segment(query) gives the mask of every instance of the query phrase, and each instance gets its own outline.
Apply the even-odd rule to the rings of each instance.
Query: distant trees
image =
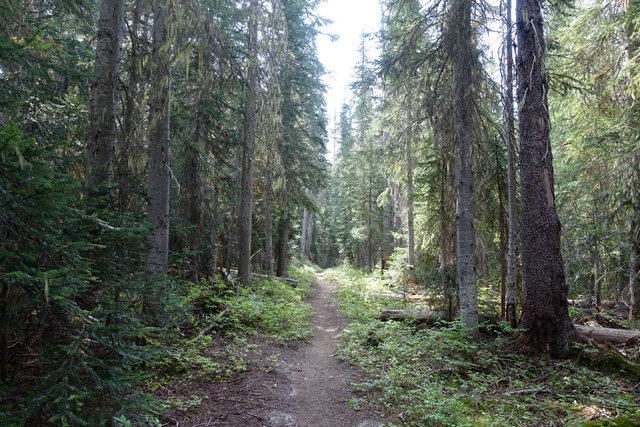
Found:
[[[556,140],[565,142],[556,146],[556,158],[560,159],[557,170],[558,210],[563,226],[563,253],[572,292],[581,293],[595,301],[600,299],[620,299],[631,307],[637,306],[637,262],[638,213],[637,209],[638,167],[637,77],[638,59],[634,53],[637,49],[638,31],[635,21],[637,2],[616,3],[596,2],[580,5],[568,15],[552,21],[553,46],[560,54],[550,56],[549,67],[554,73],[556,87],[561,90],[550,92],[550,111],[553,123],[552,132]],[[630,319],[635,316],[632,308],[629,312]]]
[[[338,158],[333,167],[333,187],[320,197],[329,204],[320,215],[319,229],[335,237],[324,241],[320,253],[335,254],[360,267],[388,269],[387,277],[411,282],[414,273],[418,284],[441,292],[452,310],[458,303],[463,318],[470,313],[469,327],[478,304],[472,297],[477,287],[490,294],[499,276],[504,295],[503,315],[515,327],[518,322],[518,297],[522,296],[524,342],[538,349],[561,354],[571,331],[566,304],[568,289],[565,268],[575,293],[589,293],[598,301],[603,292],[636,307],[637,298],[635,197],[637,139],[633,135],[636,79],[628,73],[638,66],[633,50],[636,30],[622,5],[591,5],[569,17],[551,12],[552,29],[545,29],[537,6],[523,1],[518,5],[518,43],[511,38],[512,20],[505,9],[504,82],[492,81],[490,59],[482,55],[480,29],[492,19],[472,3],[427,4],[391,0],[383,2],[383,27],[380,33],[381,58],[375,63],[379,78],[365,78],[361,61],[356,65],[352,107],[344,107],[337,126]],[[371,158],[384,166],[384,175],[372,180],[382,185],[366,186]],[[518,45],[518,102],[513,102],[513,46]],[[381,209],[378,220],[370,221],[366,200],[375,200]],[[547,60],[545,33],[554,39],[551,48],[564,52]],[[368,262],[368,241],[380,255]],[[560,217],[566,225],[567,238],[560,242]],[[363,117],[361,104],[369,98],[373,105]],[[552,151],[563,158],[554,172]],[[518,128],[521,143],[519,155],[514,135]],[[322,220],[330,215],[337,219],[333,225]],[[594,20],[603,27],[588,31]],[[415,260],[411,249],[414,232],[416,249]],[[599,43],[605,43],[607,50],[593,49]],[[458,279],[453,278],[452,265],[455,261]],[[555,186],[563,203],[556,203]],[[517,234],[520,211],[522,234]],[[413,258],[416,272],[407,268]],[[559,124],[552,128],[550,114]],[[364,120],[370,133],[362,132]],[[376,149],[366,152],[367,142]],[[515,175],[519,164],[521,181]],[[524,246],[518,255],[518,241]],[[373,88],[364,93],[365,84]]]
[[[398,179],[404,185],[406,194],[401,198],[406,206],[404,220],[406,228],[407,262],[412,270],[416,265],[415,219],[415,200],[414,187],[415,159],[414,148],[421,137],[420,130],[421,118],[417,111],[421,108],[422,96],[416,85],[419,84],[418,64],[420,63],[419,50],[424,48],[425,38],[420,23],[420,5],[418,1],[392,2],[386,4],[385,26],[381,35],[381,42],[384,48],[381,60],[381,69],[384,79],[385,92],[383,122],[389,138],[387,150],[397,150],[396,145],[403,151],[404,165],[404,180]],[[390,194],[390,207],[399,202]],[[387,231],[392,231],[392,224]]]
[[[457,269],[466,284],[458,281],[465,306],[464,315],[472,329],[477,323],[475,256],[474,208],[472,167],[477,160],[471,156],[472,149],[483,154],[489,151],[487,142],[493,138],[490,122],[478,102],[485,85],[474,48],[475,32],[471,25],[472,2],[452,3],[447,10],[440,10],[441,5],[424,8],[414,1],[385,1],[384,6],[384,26],[381,33],[382,54],[379,66],[381,79],[367,78],[361,60],[355,69],[356,80],[353,85],[355,110],[351,115],[341,114],[339,128],[340,153],[334,170],[337,190],[335,195],[342,228],[337,230],[339,248],[344,257],[357,265],[372,267],[378,262],[384,270],[388,259],[383,255],[396,249],[391,256],[392,271],[403,271],[403,280],[414,283],[436,282],[452,304],[456,286],[450,266],[457,258],[466,269]],[[367,208],[350,207],[363,193],[372,190],[369,200],[376,200],[379,208],[373,229],[379,237],[372,240],[379,256],[372,257],[373,262],[366,262],[370,225],[369,217],[359,218],[351,212],[368,212]],[[372,181],[380,184],[357,190],[358,176],[368,174],[370,162],[385,165],[384,174]],[[368,127],[380,133],[362,134],[360,106],[367,95],[376,102],[365,119]],[[365,152],[368,143],[380,148],[369,151],[375,160],[359,161],[357,155]],[[492,185],[487,177],[494,171],[491,167],[483,166],[481,185]],[[456,194],[458,198],[458,233],[454,231],[453,210]],[[464,240],[464,244],[458,246],[458,258],[454,256],[456,236]],[[447,15],[446,31],[442,33],[442,18]],[[454,187],[464,188],[466,192],[454,191]],[[432,206],[440,207],[434,217]],[[375,97],[376,93],[383,94],[379,102]],[[370,88],[368,93],[363,92],[366,83]],[[343,181],[351,183],[342,188]],[[454,141],[458,144],[454,154]]]

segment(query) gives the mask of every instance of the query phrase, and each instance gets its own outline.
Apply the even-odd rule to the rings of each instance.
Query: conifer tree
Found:
[[[550,134],[550,123],[547,105],[548,84],[545,72],[546,46],[541,5],[537,0],[516,0],[516,22],[518,51],[517,62],[519,118],[520,157],[521,165],[522,225],[521,229],[523,290],[521,326],[525,329],[522,341],[536,349],[560,356],[566,349],[572,326],[568,316],[567,290],[560,244],[560,222],[557,216]]]
[[[92,87],[92,94],[89,109],[89,128],[87,134],[85,185],[88,190],[88,202],[91,209],[103,206],[108,202],[107,195],[104,188],[98,188],[110,183],[112,174],[116,124],[117,83],[119,75],[124,23],[124,0],[101,0],[95,65],[95,78]],[[96,200],[100,198],[105,200]]]
[[[168,271],[169,233],[169,191],[171,171],[170,146],[170,93],[171,71],[170,53],[171,47],[171,15],[170,2],[166,0],[155,0],[154,5],[153,37],[152,50],[153,82],[150,89],[150,124],[148,200],[147,214],[151,229],[147,238],[147,254],[146,269],[148,284],[144,304],[145,313],[152,318],[158,318],[162,316],[165,294],[166,278]]]
[[[472,68],[474,62],[472,41],[473,37],[471,21],[472,0],[455,0],[451,5],[447,32],[449,53],[452,61],[453,87],[453,126],[455,138],[456,226],[457,277],[459,290],[460,312],[463,323],[474,332],[477,328],[478,320],[477,292],[475,259],[476,237],[474,223],[473,194],[473,176],[471,150],[473,126],[472,101],[471,102]]]

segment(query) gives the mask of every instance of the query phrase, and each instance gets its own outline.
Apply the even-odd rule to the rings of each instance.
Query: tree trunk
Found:
[[[147,249],[146,272],[149,285],[144,297],[144,311],[149,317],[158,319],[162,316],[167,272],[168,274],[169,210],[170,171],[170,153],[169,149],[170,131],[170,81],[171,77],[168,42],[169,0],[157,0],[154,5],[152,56],[153,79],[150,95],[150,122],[148,202],[148,221],[151,227],[147,240]]]
[[[372,271],[374,263],[373,256],[373,205],[372,182],[372,175],[371,148],[369,145],[368,162],[369,165],[368,170],[368,194],[367,217],[367,230],[366,253],[367,261],[366,259],[367,270]]]
[[[87,204],[89,211],[110,206],[109,191],[106,185],[110,183],[112,171],[116,124],[115,118],[117,102],[116,94],[123,37],[124,19],[124,0],[102,0],[100,4],[100,10],[96,49],[95,72],[95,79],[91,88],[91,99],[89,109],[89,126],[87,138],[85,183],[88,193]]]
[[[565,352],[572,327],[568,317],[567,292],[560,243],[560,224],[555,206],[554,177],[549,130],[549,116],[547,106],[548,85],[544,72],[546,46],[541,5],[538,0],[516,0],[516,19],[518,54],[517,63],[519,119],[522,209],[522,267],[523,293],[521,325],[525,330],[521,339],[526,346],[542,351],[547,351],[552,355],[560,355]]]
[[[415,250],[414,213],[414,181],[413,176],[414,172],[413,147],[412,116],[410,112],[408,115],[408,130],[406,142],[406,168],[407,190],[407,212],[408,250],[408,263],[411,267],[411,271],[414,271],[412,267],[415,267]],[[409,105],[409,109],[411,109],[411,102]]]
[[[471,91],[473,55],[471,17],[472,0],[455,0],[451,6],[449,27],[450,37],[450,44],[453,72],[453,121],[455,140],[456,161],[455,165],[456,195],[456,232],[457,274],[459,290],[460,312],[462,322],[476,335],[478,320],[475,256],[475,237],[473,205],[473,179],[471,149],[473,124],[472,119],[472,96]]]
[[[640,315],[640,144],[638,140],[637,131],[639,126],[640,108],[637,97],[629,96],[630,110],[630,122],[629,127],[632,133],[631,138],[635,146],[631,153],[631,164],[632,176],[630,200],[631,216],[629,235],[630,254],[629,271],[629,281],[628,285],[630,300],[629,320],[636,320]],[[627,25],[625,29],[627,45],[627,62],[637,61],[637,56],[640,43],[637,32],[637,17],[640,11],[640,0],[630,0],[627,5]],[[631,79],[636,77],[632,74]]]
[[[139,125],[142,121],[142,113],[139,106],[142,92],[140,87],[142,62],[138,36],[141,17],[141,11],[140,0],[135,0],[132,13],[131,22],[128,28],[130,51],[128,61],[128,81],[124,88],[124,104],[122,122],[121,139],[118,145],[117,170],[118,192],[117,200],[119,212],[127,212],[131,210],[132,200],[131,192],[133,169],[131,165],[134,145],[139,139]]]
[[[602,262],[597,237],[594,237],[593,254],[592,252],[593,260],[593,267],[594,271],[593,276],[593,283],[594,301],[596,306],[599,307],[601,304],[601,268]]]
[[[276,276],[281,277],[286,277],[288,273],[288,246],[289,234],[291,227],[291,223],[286,212],[284,212],[279,224],[278,234],[277,255],[276,253],[277,261],[277,265]]]
[[[636,205],[633,212],[634,217],[631,222],[630,230],[631,238],[630,262],[629,269],[629,287],[630,301],[629,320],[636,320],[640,315],[640,225],[638,219],[640,216],[640,202],[636,201]]]
[[[249,13],[248,36],[247,46],[249,55],[248,63],[244,125],[244,139],[242,168],[241,199],[239,225],[239,257],[238,268],[240,282],[245,285],[250,284],[251,250],[252,218],[253,208],[253,191],[254,157],[257,123],[257,77],[258,72],[257,57],[257,40],[258,26],[259,4],[257,0],[251,0]]]
[[[501,178],[498,188],[499,203],[498,207],[499,237],[499,250],[500,272],[500,316],[504,319],[506,319],[506,293],[507,271],[507,255],[508,225],[507,214],[505,213],[504,200],[504,190]]]
[[[0,385],[8,380],[8,322],[9,324],[7,305],[8,307],[8,286],[7,279],[3,277],[0,293]]]
[[[383,245],[383,251],[381,257],[381,274],[383,274],[387,267],[388,263],[389,252],[392,252],[394,248],[394,240],[393,233],[394,229],[393,225],[394,217],[394,200],[393,191],[389,191],[389,197],[387,202],[384,207],[384,212],[383,235],[385,238]],[[388,180],[388,187],[392,189],[392,183]]]
[[[188,224],[191,228],[187,237],[187,244],[190,255],[190,262],[187,269],[191,281],[196,282],[199,280],[200,271],[199,246],[199,239],[203,234],[202,225],[201,190],[199,164],[199,153],[198,149],[194,144],[199,144],[202,140],[200,133],[201,125],[201,120],[197,120],[192,142],[186,144],[184,175],[184,197],[186,198],[185,215]]]
[[[265,262],[266,272],[268,276],[272,276],[274,273],[273,250],[273,218],[272,195],[272,174],[269,165],[267,165],[265,186],[264,193],[265,226],[264,230],[265,240],[264,246],[265,254]]]
[[[218,267],[219,246],[218,233],[218,223],[219,219],[218,215],[219,205],[219,192],[216,181],[213,183],[212,190],[211,222],[210,239],[211,248],[210,271],[211,275],[215,275]]]
[[[398,237],[394,237],[394,247],[399,247],[403,245],[403,240],[401,236],[401,232],[403,227],[402,221],[401,208],[401,204],[402,198],[400,189],[397,184],[393,184],[392,188],[394,204],[393,215],[393,229]]]
[[[447,161],[444,153],[442,153],[441,167],[440,192],[439,220],[440,236],[440,269],[442,276],[442,284],[445,298],[450,314],[454,309],[455,284],[452,279],[451,268],[455,255],[455,251],[453,242],[455,232],[454,228],[450,222],[451,214],[453,210],[451,206],[453,201],[448,198],[451,196],[450,167]]]
[[[503,136],[507,146],[507,182],[508,204],[508,239],[507,262],[507,277],[505,293],[505,318],[512,328],[517,328],[516,293],[516,256],[517,234],[517,222],[516,205],[517,201],[516,190],[516,170],[515,149],[516,151],[514,124],[513,89],[513,53],[512,29],[511,0],[506,0],[505,11],[506,20],[505,39],[505,70],[503,118]]]
[[[237,247],[235,238],[233,237],[238,235],[238,211],[237,194],[235,191],[232,204],[228,215],[228,219],[225,236],[226,240],[224,259],[224,268],[230,271],[231,265],[235,265],[237,258]],[[236,170],[240,172],[234,174],[233,184],[235,189],[241,188],[241,183],[242,175],[241,171],[242,167],[242,150],[236,148],[234,158],[234,165]]]
[[[311,247],[313,230],[314,222],[314,214],[305,207],[303,210],[303,217],[301,235],[301,259],[310,259]]]

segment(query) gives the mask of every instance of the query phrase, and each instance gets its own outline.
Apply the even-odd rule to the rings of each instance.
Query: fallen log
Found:
[[[286,283],[295,287],[299,284],[298,280],[286,277],[270,276],[262,274],[255,273],[251,273],[251,277],[273,280],[282,281]]]
[[[266,275],[257,273],[252,273],[249,275],[253,278],[266,279],[273,280],[282,281],[294,287],[297,287],[300,281],[286,277],[270,276]],[[229,277],[234,276],[232,277],[237,277],[238,273],[237,270],[233,269],[229,270],[223,269],[223,273]]]
[[[617,329],[626,329],[622,324],[618,322],[613,318],[597,313],[587,313],[583,311],[583,314],[573,323],[580,325],[592,326],[608,328]]]
[[[576,341],[587,342],[592,340],[598,343],[609,343],[613,345],[634,345],[640,343],[640,330],[631,330],[621,329],[605,328],[596,326],[578,325],[574,325],[576,332]]]
[[[429,295],[411,294],[392,293],[384,292],[373,292],[368,294],[374,297],[386,299],[397,300],[422,301],[428,301],[432,299]]]
[[[379,320],[411,320],[423,323],[433,323],[440,320],[450,321],[458,314],[456,313],[451,314],[447,311],[421,311],[399,310],[384,310],[379,316]]]
[[[591,300],[579,300],[572,299],[568,300],[568,305],[578,308],[590,308],[595,306],[595,302]],[[599,307],[603,308],[612,309],[617,307],[618,303],[617,301],[609,300],[604,300],[600,303]]]

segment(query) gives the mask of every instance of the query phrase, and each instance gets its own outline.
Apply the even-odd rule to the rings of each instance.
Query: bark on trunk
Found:
[[[440,233],[440,269],[442,276],[442,283],[445,299],[448,305],[449,311],[453,312],[455,304],[454,301],[455,284],[453,278],[452,268],[455,257],[455,248],[454,241],[455,229],[450,219],[454,210],[451,195],[451,182],[450,166],[446,159],[446,155],[442,152],[440,188],[439,223]]]
[[[402,222],[401,207],[402,196],[398,184],[392,184],[392,191],[394,203],[395,203],[393,211],[393,228],[396,233],[398,237],[394,237],[394,247],[399,247],[403,245],[403,238],[401,237],[401,233],[403,226]]]
[[[118,149],[117,168],[118,194],[117,200],[119,212],[127,212],[132,210],[132,194],[131,194],[133,170],[131,158],[134,151],[134,144],[139,143],[139,125],[142,121],[142,114],[140,106],[142,96],[140,87],[142,63],[139,44],[146,45],[146,40],[142,44],[139,39],[139,31],[141,16],[141,10],[140,1],[135,1],[134,6],[128,27],[130,50],[128,62],[128,83],[124,88],[124,109],[123,113],[121,138]]]
[[[7,309],[8,299],[8,284],[4,278],[2,285],[0,296],[0,374],[0,383],[6,382],[8,378],[8,324],[9,322]]]
[[[499,233],[499,249],[500,271],[500,316],[504,319],[506,319],[506,293],[507,271],[507,256],[508,224],[507,216],[504,205],[504,189],[502,183],[498,186],[499,202],[498,211]]]
[[[631,164],[632,176],[630,202],[631,208],[631,217],[629,235],[630,252],[629,275],[629,281],[628,285],[630,298],[629,320],[636,320],[640,315],[640,145],[637,138],[637,130],[639,126],[640,106],[637,100],[630,96],[630,123],[629,128],[633,131],[632,139],[635,143],[635,147],[631,154]],[[637,34],[637,17],[640,10],[640,0],[629,0],[627,12],[628,17],[626,30],[627,45],[627,61],[634,61],[640,47],[640,40]]]
[[[386,236],[385,242],[383,246],[383,251],[381,261],[381,273],[384,273],[384,271],[387,267],[389,252],[394,249],[394,216],[394,204],[395,202],[392,184],[389,180],[388,185],[390,189],[389,194],[389,198],[384,208],[384,223],[383,228],[384,236]]]
[[[219,217],[218,219],[219,201],[219,193],[216,182],[214,183],[212,189],[211,225],[210,238],[211,249],[210,272],[212,276],[216,273],[218,266],[219,245],[218,234],[217,235]]]
[[[408,130],[406,144],[406,168],[407,190],[407,219],[408,245],[408,264],[413,267],[415,266],[415,242],[414,219],[414,181],[413,176],[414,172],[413,147],[412,116],[410,112],[408,115]],[[409,104],[409,110],[411,110],[411,104]]]
[[[228,270],[230,269],[232,264],[235,265],[237,260],[237,242],[235,239],[238,235],[238,213],[239,205],[235,201],[237,201],[237,197],[233,197],[234,203],[231,204],[231,208],[228,217],[225,238],[226,239],[224,259],[224,267]],[[240,149],[235,150],[234,163],[235,167],[239,172],[234,175],[234,188],[236,189],[241,187],[241,183],[242,175],[241,171],[242,167],[242,150]]]
[[[370,271],[373,269],[374,262],[373,249],[373,205],[372,182],[372,170],[371,155],[369,152],[369,157],[368,161],[369,165],[368,170],[368,195],[367,218],[367,230],[366,253],[367,261],[366,259],[367,270]]]
[[[273,250],[273,218],[272,195],[272,177],[270,168],[267,165],[265,189],[264,191],[265,227],[264,231],[265,235],[265,269],[268,276],[272,276],[274,273]]]
[[[459,290],[460,312],[462,322],[475,334],[477,333],[478,319],[475,256],[475,237],[473,205],[473,179],[471,149],[472,139],[472,96],[471,92],[473,53],[471,21],[471,0],[456,0],[452,4],[449,26],[451,55],[454,78],[453,83],[453,107],[456,159],[455,168],[456,190],[456,232],[457,274]]]
[[[186,200],[185,214],[188,224],[191,228],[187,237],[187,244],[190,255],[190,264],[188,267],[190,281],[197,282],[201,271],[199,255],[199,238],[203,235],[202,224],[203,226],[202,215],[201,190],[199,164],[199,152],[196,146],[187,143],[184,173],[184,196]],[[201,143],[200,128],[201,130],[200,120],[198,120],[195,127],[193,143]]]
[[[291,223],[286,212],[285,212],[279,223],[277,251],[277,265],[276,276],[281,277],[286,277],[288,273],[288,245],[289,235],[291,227]]]
[[[303,210],[303,217],[301,235],[301,259],[310,259],[312,238],[314,222],[314,214],[305,207]]]
[[[597,237],[594,238],[593,257],[593,266],[594,270],[593,277],[594,301],[596,306],[601,306],[601,267],[602,263],[599,248]]]
[[[148,221],[151,227],[147,240],[146,274],[149,285],[144,300],[144,311],[149,317],[158,319],[162,315],[168,265],[169,219],[170,163],[169,141],[170,137],[170,82],[171,76],[167,35],[168,33],[167,22],[169,18],[169,2],[165,0],[158,0],[154,6],[152,57],[153,79],[150,95],[150,122],[148,204]]]
[[[505,80],[503,120],[504,124],[503,131],[507,149],[507,182],[508,204],[508,239],[507,262],[507,277],[505,293],[505,318],[512,328],[517,328],[516,296],[516,256],[517,234],[517,222],[516,205],[517,201],[516,190],[516,166],[515,152],[516,148],[514,125],[513,90],[513,53],[512,48],[513,44],[511,31],[512,25],[511,0],[506,0],[505,64]]]
[[[637,204],[633,214],[635,217],[631,222],[630,230],[631,238],[630,264],[629,267],[629,285],[630,303],[629,320],[636,320],[640,315],[640,228],[638,218],[640,218],[640,208]]]
[[[560,355],[566,351],[572,326],[569,320],[567,302],[567,291],[560,245],[560,223],[556,211],[551,146],[549,138],[549,116],[547,106],[548,85],[544,72],[546,46],[541,5],[538,0],[516,0],[518,55],[517,62],[519,118],[522,209],[522,267],[523,293],[521,326],[525,329],[522,338],[524,344],[541,351],[547,351],[553,355]]]
[[[247,47],[249,52],[247,78],[245,114],[244,121],[244,139],[242,168],[241,199],[239,225],[239,259],[238,266],[240,282],[245,285],[250,284],[251,250],[252,218],[253,208],[253,189],[254,157],[257,123],[257,77],[258,72],[257,57],[257,40],[258,26],[259,4],[257,0],[252,0],[250,4]]]
[[[116,124],[115,118],[117,102],[117,86],[123,36],[124,20],[124,0],[102,0],[100,4],[100,10],[96,49],[95,72],[95,79],[91,88],[91,99],[89,109],[89,126],[87,138],[85,183],[88,193],[87,207],[90,211],[110,206],[109,193],[107,185],[111,180],[112,174]]]

